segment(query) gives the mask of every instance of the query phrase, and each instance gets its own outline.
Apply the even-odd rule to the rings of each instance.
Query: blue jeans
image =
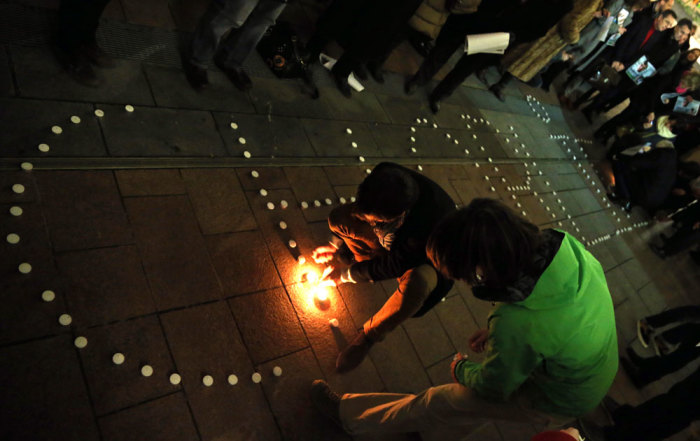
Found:
[[[245,59],[256,46],[270,25],[273,25],[287,4],[279,0],[213,0],[201,19],[193,37],[190,61],[195,65],[206,69],[212,60],[219,47],[220,61],[223,66],[229,68],[241,68]],[[229,32],[223,41],[220,39]]]

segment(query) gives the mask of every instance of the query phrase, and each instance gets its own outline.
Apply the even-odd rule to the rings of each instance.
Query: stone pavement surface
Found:
[[[685,254],[661,261],[647,249],[646,241],[657,231],[639,211],[628,216],[606,202],[597,164],[603,149],[587,141],[590,130],[578,115],[562,112],[551,94],[511,85],[506,103],[499,102],[471,79],[433,117],[422,95],[404,97],[400,73],[388,74],[387,85],[367,84],[367,90],[348,100],[339,95],[323,72],[316,72],[322,98],[311,101],[295,81],[275,80],[256,55],[248,61],[255,85],[251,93],[239,93],[220,72],[212,72],[213,87],[201,94],[190,90],[177,63],[178,32],[190,32],[207,2],[112,1],[98,37],[119,60],[117,69],[102,72],[107,87],[89,90],[71,82],[54,63],[46,43],[54,1],[33,0],[24,4],[1,3],[0,52],[0,232],[19,234],[20,242],[0,244],[0,395],[0,440],[340,440],[351,439],[318,416],[309,403],[308,390],[311,380],[324,377],[340,392],[413,392],[450,381],[448,366],[455,351],[470,352],[466,341],[485,321],[491,305],[473,298],[467,285],[458,283],[442,303],[420,319],[411,319],[373,348],[368,359],[353,372],[340,376],[333,371],[336,354],[396,287],[395,281],[329,288],[329,308],[319,308],[301,275],[321,268],[297,261],[330,237],[325,219],[332,207],[350,199],[369,168],[386,159],[417,169],[441,184],[460,206],[477,197],[498,197],[541,227],[563,228],[587,244],[606,271],[616,311],[621,352],[635,340],[635,320],[665,308],[698,302],[699,271]],[[622,402],[637,403],[662,392],[690,371],[689,367],[638,392],[621,370],[610,394]],[[469,440],[526,441],[539,429],[529,424],[488,424]],[[307,34],[322,7],[318,2],[293,2],[284,14]],[[403,45],[388,63],[399,73],[412,69],[420,59]],[[87,337],[87,346],[79,350],[73,343],[78,336]],[[112,355],[123,352],[125,363],[114,365]],[[25,275],[17,270],[25,261],[33,269]],[[144,364],[154,368],[151,377],[140,374]],[[41,299],[47,289],[56,294],[52,302]],[[58,323],[62,314],[70,314],[71,324]],[[209,388],[201,382],[207,374],[215,380]],[[180,374],[180,384],[169,382],[172,373]],[[19,168],[24,161],[33,164],[31,172]],[[21,216],[9,214],[12,207],[22,208]],[[49,152],[39,151],[39,143],[48,143]],[[339,328],[328,326],[331,318],[339,320]],[[256,371],[263,382],[251,381]]]

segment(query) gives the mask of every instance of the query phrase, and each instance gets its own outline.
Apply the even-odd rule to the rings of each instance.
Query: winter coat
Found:
[[[455,367],[455,375],[460,383],[474,390],[483,398],[496,401],[505,401],[516,391],[526,397],[534,408],[550,414],[573,417],[582,415],[593,409],[603,398],[614,380],[618,367],[618,353],[614,311],[604,272],[599,262],[571,235],[554,230],[546,230],[542,233],[557,234],[561,242],[552,259],[536,281],[533,291],[524,300],[498,304],[488,317],[488,336],[486,356],[482,363],[463,360]]]
[[[482,0],[458,0],[452,10],[448,10],[445,4],[447,0],[424,0],[409,21],[409,25],[414,29],[424,34],[432,39],[436,38],[450,14],[464,14],[476,12]]]
[[[506,57],[504,64],[512,75],[525,82],[529,81],[548,64],[551,59],[564,49],[568,45],[578,42],[581,30],[585,28],[593,18],[593,14],[602,8],[603,0],[579,0],[574,3],[574,8],[561,19],[558,24],[550,28],[545,35],[533,43],[514,48]]]

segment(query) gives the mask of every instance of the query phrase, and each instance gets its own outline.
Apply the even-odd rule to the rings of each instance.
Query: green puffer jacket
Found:
[[[575,238],[566,233],[557,253],[537,281],[531,294],[523,301],[512,303],[501,303],[490,313],[488,321],[489,335],[485,360],[481,364],[466,360],[457,365],[455,374],[460,383],[476,390],[479,395],[487,399],[505,400],[519,388],[537,409],[550,414],[566,416],[580,416],[591,410],[602,400],[612,383],[618,368],[617,340],[613,305],[601,265]]]

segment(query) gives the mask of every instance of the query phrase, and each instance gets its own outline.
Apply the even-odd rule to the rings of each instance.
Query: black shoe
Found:
[[[348,78],[346,77],[340,76],[331,71],[332,76],[337,87],[341,94],[347,98],[351,98],[352,94],[352,89],[348,82]]]
[[[611,424],[615,424],[615,415],[621,405],[610,396],[606,395],[601,402],[601,406],[605,412],[608,419]]]
[[[368,70],[374,81],[380,84],[384,84],[385,80],[384,76],[384,72],[381,65],[377,63],[372,62],[367,65]]]
[[[100,86],[101,82],[92,66],[84,55],[79,50],[67,50],[63,48],[55,42],[51,45],[54,54],[61,67],[70,75],[72,79],[81,84],[90,87],[96,87]]]
[[[103,68],[113,68],[116,64],[113,58],[105,53],[95,42],[90,44],[85,44],[80,47],[80,52],[86,57],[89,62],[98,67]]]
[[[649,243],[649,248],[660,258],[664,260],[667,256],[663,248],[663,247],[657,245],[653,243]]]
[[[605,435],[604,428],[599,426],[591,421],[583,418],[577,419],[577,424],[580,429],[581,435],[585,440],[592,441],[608,441]]]
[[[593,124],[593,111],[591,108],[587,107],[581,110],[583,115],[586,119],[589,124]]]
[[[367,69],[365,65],[361,63],[359,63],[355,68],[353,71],[355,75],[359,80],[364,81],[368,80],[369,76]]]
[[[643,388],[651,382],[651,381],[643,376],[641,369],[625,357],[621,357],[620,360],[623,367],[628,376],[633,384],[639,389]]]
[[[430,109],[433,114],[437,114],[440,110],[440,101],[441,100],[430,97],[429,100],[429,105]]]
[[[487,70],[485,69],[481,69],[476,72],[476,75],[477,79],[487,87],[490,87],[486,76]]]
[[[417,79],[414,77],[410,77],[404,84],[404,92],[408,95],[412,95],[418,88],[419,87]]]
[[[209,85],[208,75],[207,70],[195,65],[188,61],[183,61],[183,66],[184,72],[188,81],[192,87],[196,90],[201,90]]]
[[[318,411],[326,417],[342,428],[341,421],[340,423],[339,409],[341,397],[337,393],[333,392],[326,381],[322,380],[313,380],[311,387],[311,401]]]
[[[502,102],[505,102],[505,97],[502,90],[502,87],[496,84],[489,87],[489,91],[495,96]]]
[[[231,68],[223,66],[219,66],[224,72],[228,77],[233,84],[240,90],[244,92],[249,91],[252,87],[252,81],[245,71],[241,68]]]
[[[339,373],[343,373],[348,372],[360,365],[368,353],[373,344],[373,342],[366,335],[364,331],[360,331],[349,345],[341,352],[339,354],[336,360],[336,371]]]

